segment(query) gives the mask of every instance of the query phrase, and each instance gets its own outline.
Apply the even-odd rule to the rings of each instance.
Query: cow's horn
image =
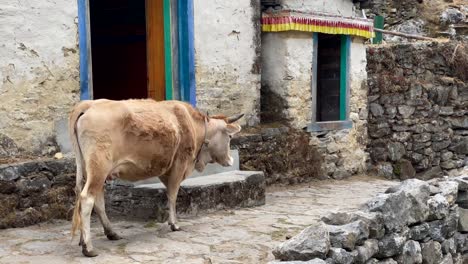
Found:
[[[231,116],[227,118],[227,123],[232,123],[238,120],[244,116],[244,114],[239,114],[237,115]]]

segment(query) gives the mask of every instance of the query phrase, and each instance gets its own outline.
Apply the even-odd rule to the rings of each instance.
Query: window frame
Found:
[[[332,121],[317,121],[317,79],[318,53],[318,33],[314,32],[313,35],[312,74],[311,82],[312,102],[312,119],[310,124],[305,128],[309,132],[316,132],[333,130],[348,129],[352,127],[352,123],[349,119],[349,109],[350,87],[350,78],[349,69],[351,40],[351,36],[347,35],[341,35],[340,54],[340,120]]]

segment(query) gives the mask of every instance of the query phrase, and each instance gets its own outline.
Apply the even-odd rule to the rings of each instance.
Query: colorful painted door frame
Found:
[[[178,89],[181,99],[190,103],[195,106],[196,102],[195,83],[194,41],[193,6],[193,0],[177,0],[177,18],[171,17],[171,0],[163,0],[164,28],[164,50],[165,72],[165,94],[166,100],[174,99],[174,89]],[[80,100],[93,99],[92,78],[91,39],[89,12],[89,0],[78,0],[78,20],[79,38],[80,60]],[[173,73],[173,62],[172,27],[171,23],[177,23],[178,31],[178,44],[173,46],[178,47],[178,81],[174,82]],[[178,87],[174,83],[179,83]]]
[[[312,93],[312,123],[307,126],[307,131],[312,132],[328,130],[333,130],[349,128],[353,125],[349,118],[349,99],[350,95],[349,76],[349,63],[350,55],[351,37],[348,35],[341,35],[340,52],[340,96],[339,100],[340,112],[340,120],[323,122],[318,122],[316,117],[317,113],[317,69],[318,47],[318,33],[313,33],[312,66],[311,91]]]

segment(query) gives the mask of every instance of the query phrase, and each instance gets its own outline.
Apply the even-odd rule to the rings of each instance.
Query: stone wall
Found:
[[[21,153],[27,153],[38,155],[55,153],[58,149],[54,139],[54,121],[66,116],[71,106],[79,99],[79,83],[77,35],[77,10],[76,1],[57,0],[52,2],[39,0],[23,1],[4,0],[2,4],[2,20],[0,30],[0,96],[1,100],[0,109],[0,158]]]
[[[369,138],[368,149],[372,160],[378,169],[379,173],[389,178],[397,177],[405,179],[417,176],[426,179],[434,177],[440,177],[444,172],[464,166],[468,152],[468,84],[461,79],[465,78],[459,68],[463,69],[468,61],[468,51],[465,44],[456,43],[427,43],[375,46],[371,46],[367,49],[369,102],[368,129]],[[450,61],[455,58],[462,58],[466,56],[464,60],[454,64]]]
[[[323,177],[322,171],[321,167],[323,163],[323,155],[318,152],[318,148],[309,144],[309,134],[305,132],[285,127],[266,127],[262,128],[252,128],[245,131],[239,136],[234,138],[231,142],[232,148],[239,150],[240,166],[240,170],[257,171],[263,171],[265,175],[265,180],[267,185],[276,184],[294,184],[302,182],[306,182]]]
[[[259,124],[260,99],[260,1],[250,0],[218,2],[195,0],[194,5],[195,58],[197,105],[200,109],[211,114],[220,113],[230,115],[242,112],[247,116],[241,122],[251,125]]]
[[[314,179],[342,179],[365,171],[369,155],[364,151],[365,137],[358,136],[364,132],[354,128],[335,131],[329,131],[311,134],[300,130],[275,124],[265,124],[260,127],[248,128],[232,140],[232,148],[239,149],[240,161],[240,169],[245,170],[264,171],[267,185],[274,184],[293,184],[310,181]]]
[[[468,14],[468,9],[465,1],[459,0],[452,0],[448,1],[442,0],[434,0],[430,1],[418,0],[407,1],[401,0],[372,0],[369,8],[365,9],[368,17],[372,18],[376,15],[380,15],[384,17],[384,29],[411,34],[435,37],[447,37],[465,39],[467,34],[466,27],[468,22],[466,18]],[[410,42],[415,40],[384,34],[384,40],[390,42]]]
[[[428,263],[432,264],[449,263],[462,264],[468,261],[468,224],[467,206],[468,176],[461,176],[456,178],[433,181],[429,183],[415,179],[407,180],[398,186],[389,188],[385,193],[379,195],[365,204],[361,210],[353,213],[333,213],[322,218],[320,222],[314,224],[275,248],[273,253],[277,259],[287,261],[311,261],[309,263],[325,263],[329,264],[348,263]]]
[[[49,160],[20,163],[12,165],[0,165],[0,207],[0,228],[15,227],[21,227],[30,225],[55,218],[60,218],[64,219],[70,216],[71,211],[75,197],[74,189],[75,183],[75,170],[74,159],[65,159],[61,160]]]

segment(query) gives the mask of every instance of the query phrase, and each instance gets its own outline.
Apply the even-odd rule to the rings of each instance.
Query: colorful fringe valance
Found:
[[[320,13],[307,13],[289,10],[283,10],[279,11],[268,11],[262,13],[262,31],[267,32],[272,32],[289,31],[293,30],[297,31],[314,32],[332,34],[337,34],[352,35],[367,38],[374,38],[375,36],[373,24],[373,20],[358,18],[350,18],[324,14]]]

